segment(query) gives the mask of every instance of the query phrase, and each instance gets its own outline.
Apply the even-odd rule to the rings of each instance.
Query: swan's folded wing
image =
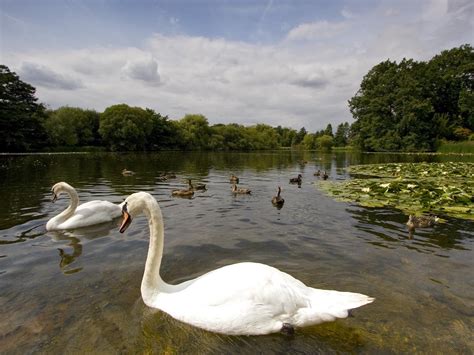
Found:
[[[107,201],[92,201],[79,205],[73,215],[62,224],[61,227],[67,229],[79,228],[96,224],[109,222],[121,216],[121,210],[119,206]]]
[[[308,288],[302,283],[291,276],[267,265],[255,263],[240,263],[227,266],[210,272],[194,280],[187,288],[180,292],[190,302],[196,305],[218,306],[235,303],[250,304],[256,306],[269,306],[277,313],[293,312],[298,308],[306,306],[309,302],[306,292]]]

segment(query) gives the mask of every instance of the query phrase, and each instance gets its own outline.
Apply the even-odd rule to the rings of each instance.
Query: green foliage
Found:
[[[324,150],[330,150],[332,147],[334,143],[334,140],[332,136],[328,135],[323,135],[321,136],[316,138],[316,144],[319,149]]]
[[[312,150],[317,149],[317,144],[316,140],[317,136],[314,134],[308,133],[310,134],[306,134],[304,138],[302,143],[303,143],[305,149]]]
[[[98,145],[100,142],[100,137],[98,132],[99,126],[99,115],[96,111],[70,107],[62,107],[54,111],[50,111],[44,125],[52,144],[59,146],[89,146]]]
[[[178,125],[181,137],[181,144],[184,149],[192,150],[207,149],[209,148],[211,130],[209,126],[207,118],[205,116],[198,114],[188,114],[178,122]]]
[[[443,141],[440,145],[437,150],[437,152],[441,153],[445,153],[468,154],[474,154],[474,140],[470,140],[466,141],[456,142],[451,142]]]
[[[114,151],[126,151],[145,150],[149,147],[153,126],[153,111],[144,109],[137,107],[131,107],[125,104],[119,104],[107,108],[100,116],[100,120],[99,133],[101,134],[104,144],[110,149]]]
[[[474,85],[474,52],[471,46],[465,45],[441,53],[428,62],[417,62],[405,59],[398,63],[387,60],[373,67],[363,79],[359,91],[349,101],[350,110],[356,121],[351,128],[354,135],[354,142],[360,149],[368,151],[434,151],[439,139],[456,139],[455,129],[460,127],[472,130],[473,119],[472,92]]]
[[[289,128],[283,128],[280,126],[276,126],[275,130],[279,137],[278,140],[280,146],[283,147],[291,147],[295,139],[297,134],[296,130]]]
[[[41,104],[37,104],[37,99],[34,95],[36,91],[34,87],[20,80],[17,74],[10,71],[8,67],[4,65],[0,65],[0,133],[1,137],[0,144],[0,151],[22,151],[39,148],[46,143],[46,135],[42,125],[45,117],[45,107]]]
[[[324,135],[330,136],[332,137],[334,136],[332,127],[331,123],[330,125],[329,123],[324,131]]]
[[[346,122],[338,125],[336,132],[334,136],[334,145],[337,147],[342,147],[347,145],[349,140],[350,127],[348,122]]]
[[[353,201],[368,207],[380,207],[387,206],[396,208],[404,211],[408,214],[421,214],[427,212],[439,213],[461,218],[474,220],[474,163],[457,163],[451,162],[449,163],[401,163],[352,166],[349,173],[357,178],[340,182],[330,181],[318,181],[317,185],[324,191],[340,200]]]
[[[297,145],[302,143],[304,139],[304,138],[307,133],[306,129],[303,127],[302,127],[295,136],[293,140],[292,145]]]

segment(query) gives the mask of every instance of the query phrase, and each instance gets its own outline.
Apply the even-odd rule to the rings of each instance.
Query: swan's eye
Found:
[[[122,212],[128,212],[127,207],[127,202],[125,202],[122,207]]]

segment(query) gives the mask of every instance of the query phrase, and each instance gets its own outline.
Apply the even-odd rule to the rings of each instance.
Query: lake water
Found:
[[[474,157],[298,152],[229,153],[88,154],[0,156],[0,353],[69,353],[73,352],[128,353],[156,352],[225,353],[336,353],[344,352],[395,353],[472,353],[474,346],[473,328],[474,322],[474,222],[450,218],[432,228],[417,230],[412,240],[406,228],[407,216],[396,210],[365,208],[349,203],[335,201],[314,188],[316,169],[327,170],[331,179],[347,179],[345,167],[355,164],[391,162],[457,160],[474,161]],[[221,266],[242,261],[255,261],[275,266],[313,287],[364,293],[376,298],[376,302],[355,310],[354,317],[297,330],[293,337],[276,334],[264,336],[227,336],[210,333],[179,322],[142,304],[140,286],[148,245],[148,227],[144,217],[137,218],[124,235],[118,232],[117,223],[82,230],[54,233],[45,231],[46,221],[67,207],[69,200],[63,196],[55,203],[51,202],[51,185],[64,180],[76,188],[83,203],[97,198],[119,203],[132,192],[147,191],[159,201],[165,220],[165,246],[161,274],[168,283],[178,283]],[[209,189],[189,199],[171,197],[171,189],[185,187],[184,178],[206,183]],[[232,196],[228,177],[232,172],[240,177],[240,186],[252,188],[252,195]],[[274,208],[270,201],[280,184],[285,203],[281,210]],[[288,184],[288,180],[299,173],[303,175],[302,187]],[[173,171],[177,179],[159,181],[160,174]],[[121,176],[123,167],[135,171],[135,176]]]

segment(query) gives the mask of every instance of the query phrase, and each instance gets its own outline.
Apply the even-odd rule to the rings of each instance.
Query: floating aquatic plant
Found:
[[[443,214],[455,217],[474,220],[474,163],[447,162],[449,163],[402,163],[380,164],[351,166],[348,171],[354,178],[342,181],[328,181],[317,180],[316,185],[328,194],[339,200],[356,202],[363,206],[372,207],[391,207],[399,209],[409,214],[420,214],[428,212]]]

